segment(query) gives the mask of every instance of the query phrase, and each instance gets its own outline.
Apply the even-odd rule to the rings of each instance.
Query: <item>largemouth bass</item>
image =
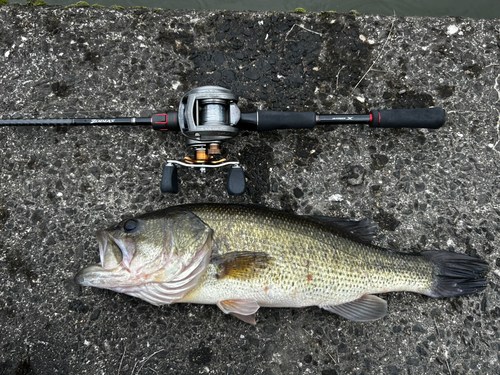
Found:
[[[326,217],[308,217],[257,207],[238,205],[199,204],[173,207],[125,220],[97,233],[101,263],[82,269],[74,279],[81,285],[108,289],[140,298],[155,305],[178,303],[216,304],[224,313],[233,315],[255,325],[255,313],[261,307],[296,307],[317,306],[355,321],[371,321],[384,317],[387,312],[387,302],[374,294],[399,291],[410,291],[433,297],[453,297],[475,293],[485,288],[488,264],[483,260],[457,253],[441,251],[428,251],[418,254],[406,254],[387,250],[370,244],[374,234],[374,226],[365,220],[359,222]]]

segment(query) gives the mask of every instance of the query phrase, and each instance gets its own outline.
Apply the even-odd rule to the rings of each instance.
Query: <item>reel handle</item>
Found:
[[[226,189],[229,195],[235,196],[236,195],[241,195],[245,192],[246,186],[245,177],[243,169],[239,166],[233,166],[229,171],[226,184]]]
[[[178,181],[177,166],[173,164],[169,163],[164,166],[160,187],[160,189],[164,194],[168,193],[173,194],[177,194],[179,189],[178,186]]]

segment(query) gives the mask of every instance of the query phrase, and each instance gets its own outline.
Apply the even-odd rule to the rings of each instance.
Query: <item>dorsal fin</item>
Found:
[[[377,228],[374,222],[370,220],[366,219],[359,221],[354,221],[347,219],[343,218],[339,218],[324,216],[312,216],[313,219],[327,226],[345,233],[366,244],[370,244],[376,236]]]

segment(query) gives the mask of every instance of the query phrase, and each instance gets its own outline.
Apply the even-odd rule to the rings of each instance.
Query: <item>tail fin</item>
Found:
[[[430,291],[425,294],[434,297],[453,297],[476,293],[482,291],[486,286],[486,281],[485,277],[489,267],[486,261],[466,255],[457,253],[441,251],[429,251],[421,253],[421,255],[436,266],[436,271],[433,285]]]

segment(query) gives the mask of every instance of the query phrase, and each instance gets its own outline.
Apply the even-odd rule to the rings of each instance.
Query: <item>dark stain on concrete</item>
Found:
[[[9,211],[5,208],[4,207],[0,207],[0,228],[2,228],[6,223],[10,215]]]
[[[38,278],[37,273],[33,271],[20,252],[16,250],[5,248],[5,252],[6,256],[5,258],[7,265],[7,270],[10,276],[13,277],[19,273],[22,273],[30,284],[32,287]]]
[[[268,194],[270,190],[269,168],[274,164],[274,154],[272,148],[267,144],[261,141],[258,146],[248,145],[243,148],[240,152],[239,161],[242,163],[247,181],[247,189],[249,194],[253,197],[258,197],[262,199],[263,195]],[[257,204],[261,202],[253,202]]]
[[[385,212],[384,210],[380,210],[379,213],[374,216],[374,220],[377,224],[380,229],[384,229],[386,230],[393,231],[402,223],[391,213]]]

